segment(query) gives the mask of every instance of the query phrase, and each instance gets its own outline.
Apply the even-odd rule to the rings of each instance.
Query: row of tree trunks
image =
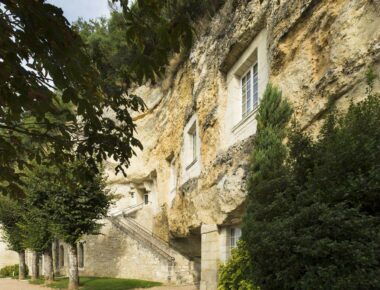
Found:
[[[52,246],[47,249],[43,254],[44,258],[44,275],[46,282],[50,282],[54,281],[54,274],[58,272],[59,267],[58,254],[57,256],[58,248],[58,243],[54,242]],[[69,279],[69,290],[75,290],[79,288],[79,277],[78,264],[77,245],[73,244],[68,246],[69,269],[68,273]],[[39,278],[39,254],[34,251],[32,253],[31,280],[34,281]],[[22,280],[26,279],[26,271],[25,254],[25,250],[19,252],[19,279]]]
[[[26,271],[25,254],[25,250],[23,250],[18,253],[19,257],[19,280],[22,280],[26,279]]]
[[[49,247],[43,254],[44,256],[44,272],[45,280],[48,282],[52,282],[54,279],[54,270],[53,263],[52,248]],[[31,276],[31,280],[33,281],[39,278],[39,254],[33,250],[32,255]],[[23,250],[18,253],[19,257],[19,280],[23,280],[26,279],[26,267],[25,250]]]

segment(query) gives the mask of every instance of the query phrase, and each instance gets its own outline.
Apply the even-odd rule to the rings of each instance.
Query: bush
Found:
[[[337,289],[353,290],[360,289],[380,289],[380,146],[380,97],[368,89],[368,97],[358,104],[352,104],[346,114],[342,115],[333,112],[326,120],[318,138],[312,138],[296,127],[289,136],[289,141],[284,152],[279,144],[284,139],[282,134],[276,133],[270,121],[258,131],[253,163],[250,175],[248,207],[244,222],[243,237],[250,257],[254,262],[250,278],[263,290],[282,289]]]
[[[19,265],[17,264],[13,265],[6,266],[0,269],[0,277],[18,277],[19,273]],[[28,275],[28,268],[26,265],[26,275]]]
[[[247,250],[246,250],[244,241],[238,241],[238,247],[232,250],[230,258],[226,264],[221,266],[219,270],[219,283],[218,290],[258,290],[259,288],[255,287],[252,280],[248,280],[251,275],[250,273],[252,270],[252,263]]]

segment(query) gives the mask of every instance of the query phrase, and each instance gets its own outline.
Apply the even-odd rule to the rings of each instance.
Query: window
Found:
[[[83,268],[84,266],[84,244],[82,241],[80,244],[79,242],[78,249],[78,264],[79,268]]]
[[[230,228],[229,228],[227,245],[228,247],[228,258],[231,254],[231,250],[236,247],[237,247],[237,243],[241,236],[241,229],[237,227],[232,227]]]
[[[59,249],[59,265],[61,268],[64,267],[64,248],[62,244]]]
[[[184,128],[183,135],[183,146],[181,152],[181,162],[184,166],[181,167],[182,172],[181,177],[181,184],[192,178],[199,176],[201,169],[201,153],[200,131],[198,125],[197,118],[197,114],[195,112],[187,122]]]
[[[134,192],[130,192],[130,198],[133,199],[134,199]]]
[[[191,150],[190,155],[191,153],[191,164],[195,162],[197,159],[197,131],[196,124],[194,121],[194,124],[193,124],[188,132],[189,136],[189,143]]]
[[[242,114],[243,118],[245,117],[258,106],[258,64],[256,63],[246,72],[241,79],[241,84],[242,106]]]
[[[237,245],[236,229],[235,228],[231,228],[230,231],[230,246],[231,248],[235,248]]]
[[[169,194],[168,196],[169,200],[169,204],[170,206],[176,194],[177,178],[177,174],[175,166],[175,159],[173,158],[169,161],[169,175],[170,173],[169,180]]]
[[[145,193],[147,194],[144,194],[144,203],[146,206],[149,202],[149,194]]]
[[[223,142],[222,147],[228,148],[235,143],[246,139],[256,134],[257,125],[256,116],[257,109],[259,105],[260,99],[264,92],[269,79],[269,68],[267,48],[267,43],[268,35],[265,29],[258,33],[251,43],[240,55],[236,60],[234,64],[229,63],[230,66],[226,76],[227,88],[227,103],[224,121],[223,137],[222,138]],[[231,60],[233,59],[235,54],[230,54]]]

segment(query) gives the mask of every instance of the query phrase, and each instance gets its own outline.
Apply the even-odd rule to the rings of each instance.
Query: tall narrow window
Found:
[[[64,267],[64,259],[65,261],[64,257],[65,259],[64,254],[64,248],[62,244],[59,249],[59,262],[60,260],[59,264],[61,268]]]
[[[175,160],[173,157],[169,162],[170,168],[169,187],[169,201],[171,202],[174,198],[176,193],[177,177],[175,165]]]
[[[198,127],[197,118],[196,112],[187,122],[184,129],[183,140],[183,146],[181,154],[181,162],[184,166],[180,168],[183,170],[181,177],[182,177],[181,182],[184,182],[191,178],[199,176],[201,169],[201,146],[200,131]]]
[[[241,79],[241,83],[242,105],[242,114],[244,118],[246,116],[258,106],[258,66],[256,62],[246,73],[245,73]]]
[[[149,194],[147,193],[145,194],[144,195],[144,203],[146,206],[149,202]]]
[[[231,227],[229,230],[228,235],[228,239],[227,243],[228,247],[228,258],[231,254],[231,250],[236,247],[237,247],[237,243],[241,236],[241,229],[237,227]]]
[[[190,153],[192,158],[191,157],[192,162],[191,163],[195,162],[197,159],[197,133],[196,122],[194,122],[194,123],[191,127],[188,132],[189,136],[189,140],[191,151]]]
[[[81,268],[85,267],[84,266],[84,245],[81,241],[81,243],[79,243],[78,248],[78,266]]]

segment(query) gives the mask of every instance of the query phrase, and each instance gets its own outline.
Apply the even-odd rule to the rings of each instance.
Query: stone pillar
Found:
[[[218,228],[216,224],[210,225],[202,225],[201,230],[201,238],[202,236],[201,245],[201,281],[200,290],[216,290],[218,281],[218,271],[220,254],[219,251],[220,245]]]

